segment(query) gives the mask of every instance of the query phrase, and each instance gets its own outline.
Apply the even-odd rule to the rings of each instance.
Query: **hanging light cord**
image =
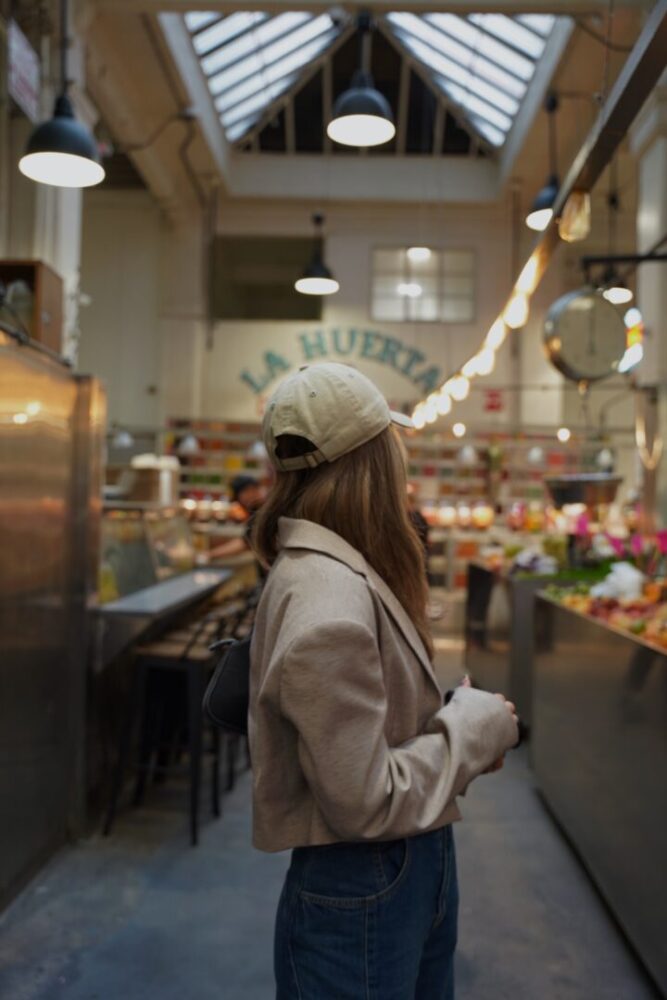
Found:
[[[556,122],[556,114],[558,107],[558,99],[556,95],[552,93],[547,97],[547,110],[549,113],[549,145],[550,167],[550,172],[552,176],[556,177],[558,172],[557,161],[557,145]]]
[[[60,15],[60,59],[61,81],[62,94],[67,94],[69,88],[69,84],[67,68],[68,60],[68,53],[70,41],[69,34],[68,4],[69,0],[61,0]]]

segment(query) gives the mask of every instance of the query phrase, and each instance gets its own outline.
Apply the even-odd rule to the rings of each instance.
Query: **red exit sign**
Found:
[[[504,396],[502,390],[496,389],[486,389],[484,392],[484,412],[500,412],[504,410]]]

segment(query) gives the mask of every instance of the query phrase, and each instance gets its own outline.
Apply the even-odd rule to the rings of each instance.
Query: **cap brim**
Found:
[[[415,427],[413,420],[408,415],[395,411],[390,411],[391,422],[399,426],[410,429],[414,429]]]

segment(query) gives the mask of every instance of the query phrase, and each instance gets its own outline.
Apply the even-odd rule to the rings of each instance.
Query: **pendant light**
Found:
[[[315,213],[312,218],[315,229],[315,244],[311,260],[301,276],[295,283],[295,289],[302,294],[313,295],[329,295],[338,292],[340,285],[323,261],[321,252],[322,230],[324,218],[323,214]]]
[[[554,92],[547,94],[544,109],[548,116],[550,173],[545,185],[538,193],[525,220],[528,228],[540,232],[546,229],[553,216],[553,208],[560,186],[557,169],[556,134],[556,114],[559,104],[557,96]]]
[[[68,22],[68,0],[61,0],[60,15],[60,44],[61,90],[56,100],[52,118],[36,127],[30,135],[25,153],[19,163],[19,169],[27,177],[36,182],[58,187],[81,188],[93,186],[100,183],[105,177],[105,172],[99,161],[99,156],[95,140],[88,128],[76,119],[71,101],[67,92],[69,84],[67,77],[67,51],[69,43]]]
[[[375,88],[370,68],[371,58],[371,20],[369,14],[361,14],[357,21],[361,46],[360,67],[353,75],[350,88],[338,97],[333,108],[333,117],[327,127],[327,134],[330,139],[342,145],[366,148],[381,145],[391,140],[396,132],[391,108],[386,98]]]
[[[633,293],[620,278],[614,264],[610,262],[609,266],[605,269],[601,283],[603,297],[614,305],[621,305],[629,303],[633,297]],[[620,203],[617,190],[617,167],[615,159],[610,167],[610,188],[607,200],[609,233],[608,240],[610,258],[614,254],[616,247],[616,226]]]

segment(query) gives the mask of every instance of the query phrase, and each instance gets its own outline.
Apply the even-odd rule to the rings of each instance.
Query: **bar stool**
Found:
[[[148,776],[154,770],[168,771],[169,763],[161,768],[151,763],[154,754],[159,748],[161,726],[149,718],[147,693],[152,678],[171,676],[185,678],[187,690],[187,745],[189,753],[189,807],[191,843],[195,846],[198,841],[199,809],[204,725],[202,702],[205,686],[216,661],[216,654],[210,652],[207,646],[191,640],[185,644],[179,639],[174,640],[169,634],[164,638],[140,647],[136,651],[134,678],[115,771],[109,805],[103,829],[104,835],[108,835],[112,828],[129,758],[133,733],[138,719],[142,719],[138,766],[138,775],[134,798],[135,805],[142,801]],[[211,728],[213,754],[211,791],[213,813],[217,818],[220,814],[219,779],[220,759],[220,734]],[[164,712],[164,703],[159,707]]]

